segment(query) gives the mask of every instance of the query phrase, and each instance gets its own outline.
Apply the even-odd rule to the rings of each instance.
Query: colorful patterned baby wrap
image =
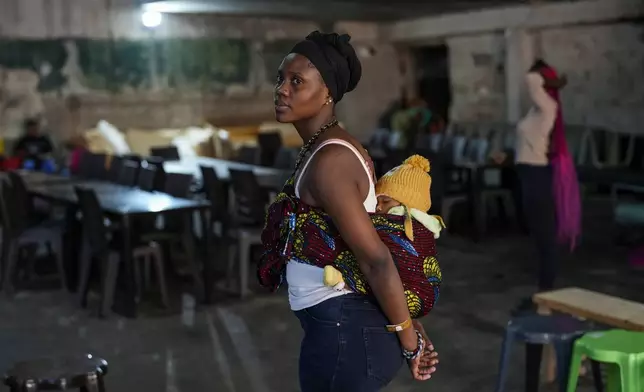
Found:
[[[356,258],[341,238],[330,217],[321,210],[303,203],[294,193],[294,179],[291,178],[269,208],[265,227],[261,237],[264,250],[258,269],[258,277],[261,284],[274,291],[278,289],[286,276],[286,263],[292,260],[323,268],[328,265],[332,265],[342,273],[345,282],[352,291],[371,296],[371,290],[359,268]],[[442,279],[436,255],[434,234],[417,221],[413,220],[414,242],[409,241],[404,233],[404,216],[377,214],[369,214],[382,242],[389,248],[403,284],[410,314],[414,318],[422,317],[432,309],[439,295],[439,290]]]

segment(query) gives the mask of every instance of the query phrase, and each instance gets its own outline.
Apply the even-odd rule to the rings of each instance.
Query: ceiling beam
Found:
[[[277,17],[304,18],[321,21],[352,20],[379,21],[393,21],[420,15],[428,15],[436,12],[438,8],[434,2],[427,2],[413,7],[389,2],[378,2],[367,5],[359,2],[350,2],[334,0],[318,1],[314,2],[277,0],[268,1],[248,0],[164,0],[162,1],[148,1],[143,4],[143,10],[156,11],[166,13],[208,13],[232,15],[266,16]]]
[[[565,2],[550,4],[528,5],[449,14],[395,22],[383,27],[380,33],[392,41],[410,43],[448,36],[461,35],[504,30],[508,28],[518,28],[533,29],[554,27],[575,24],[600,23],[628,19],[635,19],[644,16],[644,2],[640,0],[588,0],[573,2]]]

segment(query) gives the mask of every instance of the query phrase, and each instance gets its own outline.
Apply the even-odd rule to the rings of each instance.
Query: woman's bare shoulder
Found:
[[[323,142],[327,140],[336,139],[342,140],[350,144],[360,153],[363,158],[369,162],[372,161],[367,150],[358,140],[342,128],[339,127],[329,132],[328,132],[320,138],[320,142]]]

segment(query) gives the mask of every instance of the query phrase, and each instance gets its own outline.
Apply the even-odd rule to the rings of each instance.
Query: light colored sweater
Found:
[[[548,165],[548,159],[549,139],[557,114],[557,102],[549,96],[544,87],[544,78],[537,72],[531,72],[527,74],[526,79],[529,95],[532,102],[532,106],[528,113],[517,125],[516,152],[516,163],[543,166]]]

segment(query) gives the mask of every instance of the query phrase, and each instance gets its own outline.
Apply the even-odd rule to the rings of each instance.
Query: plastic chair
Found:
[[[156,176],[157,171],[156,167],[152,166],[148,166],[140,169],[138,178],[137,183],[139,189],[150,192],[154,190],[154,184]]]
[[[227,188],[224,183],[220,180],[216,172],[213,167],[200,166],[204,186],[204,190],[207,200],[211,203],[210,214],[210,229],[212,230],[216,224],[219,224],[220,228],[218,235],[221,237],[225,237],[227,232],[228,214],[228,199]]]
[[[95,154],[85,150],[80,157],[80,161],[78,165],[78,172],[74,171],[73,174],[75,174],[82,178],[94,180],[103,180],[107,178],[108,172],[106,166],[107,155],[103,154]]]
[[[36,170],[36,161],[32,159],[25,159],[23,162],[23,169],[32,171]]]
[[[253,171],[229,169],[231,184],[234,197],[233,226],[229,232],[232,240],[236,240],[236,247],[234,251],[229,252],[227,276],[230,281],[236,258],[239,266],[239,293],[242,298],[251,293],[248,284],[250,251],[252,245],[261,245],[261,232],[264,224],[267,196],[257,181],[256,176]]]
[[[161,158],[166,161],[171,161],[180,160],[180,156],[177,146],[162,146],[154,147],[150,148],[150,155],[153,157],[157,157]]]
[[[279,169],[292,170],[294,169],[295,163],[297,156],[297,151],[294,149],[285,147],[281,147],[277,153],[275,161],[274,167]]]
[[[36,217],[36,211],[33,198],[29,193],[27,185],[22,177],[16,172],[13,171],[8,173],[8,176],[15,200],[16,204],[16,212],[14,210],[15,218],[20,220],[22,222],[32,222],[34,219],[39,220],[43,217]]]
[[[158,191],[163,191],[163,187],[165,183],[165,179],[164,160],[158,157],[148,157],[144,159],[145,166],[142,161],[142,167],[154,168],[156,170],[155,177],[153,183],[153,190]]]
[[[42,164],[41,171],[48,174],[52,174],[56,173],[57,169],[57,167],[56,162],[52,159],[45,159]]]
[[[259,148],[254,146],[242,146],[238,151],[235,161],[255,165],[259,164]]]
[[[644,390],[644,333],[621,330],[606,331],[589,333],[576,341],[571,363],[567,391],[572,392],[576,390],[580,365],[584,355],[597,362],[612,364],[609,368],[607,388],[609,392],[639,392]]]
[[[274,132],[262,132],[258,134],[259,156],[259,164],[263,166],[270,167],[274,166],[279,151],[283,144],[281,135],[278,130]]]
[[[193,276],[198,296],[203,298],[204,294],[204,285],[200,270],[202,268],[198,261],[195,239],[193,232],[193,224],[192,215],[184,212],[179,212],[175,213],[163,213],[163,229],[159,231],[156,227],[150,231],[152,224],[147,224],[145,228],[140,232],[142,241],[147,242],[157,242],[169,245],[169,259],[173,260],[179,255],[177,246],[181,246],[183,251],[181,255],[185,262],[188,269],[188,273]],[[191,188],[194,178],[192,175],[179,173],[166,173],[162,170],[164,181],[162,192],[178,198],[189,198],[191,193]],[[162,169],[162,166],[156,170]],[[139,221],[144,222],[140,218]]]
[[[135,161],[129,160],[122,160],[121,166],[119,174],[115,182],[120,185],[131,187],[135,186],[137,182],[137,178],[139,170],[139,163]]]
[[[100,263],[101,279],[102,283],[101,292],[101,303],[99,312],[102,316],[106,316],[110,310],[117,284],[120,260],[120,250],[118,244],[111,243],[108,228],[104,225],[103,214],[99,202],[93,190],[76,187],[75,190],[78,197],[80,209],[83,216],[83,230],[84,236],[81,261],[78,300],[81,307],[85,308],[87,304],[87,295],[89,288],[91,271],[94,259]],[[163,307],[168,307],[168,296],[164,273],[164,261],[160,248],[156,243],[150,242],[144,245],[133,247],[132,254],[135,277],[138,283],[137,294],[140,293],[143,283],[141,270],[142,268],[147,282],[150,274],[150,263],[154,263],[157,275]],[[143,263],[143,268],[136,264]]]
[[[19,265],[19,249],[28,244],[48,244],[51,253],[55,259],[61,281],[61,289],[65,290],[67,286],[66,277],[62,256],[62,234],[64,227],[64,222],[56,221],[47,221],[34,224],[29,224],[29,217],[24,210],[24,200],[19,199],[21,195],[5,180],[0,183],[0,226],[2,226],[2,249],[0,261],[0,274],[6,293],[11,296],[14,292],[13,282],[14,274]]]
[[[86,354],[73,357],[35,360],[16,363],[5,375],[4,384],[9,387],[11,392],[55,390],[61,391],[75,389],[82,391],[105,392],[104,378],[108,370],[108,363],[104,359],[96,357],[90,354]]]
[[[162,191],[174,197],[183,198],[189,198],[191,191],[191,186],[194,180],[193,176],[189,174],[177,173],[165,173],[165,182]]]
[[[507,325],[501,354],[497,384],[495,392],[505,392],[505,382],[507,377],[511,351],[514,341],[520,341],[526,343],[526,358],[525,391],[538,392],[539,384],[539,377],[543,344],[553,344],[556,353],[557,377],[560,391],[565,392],[567,388],[568,376],[574,341],[592,329],[588,324],[569,316],[559,315],[535,315],[520,316],[513,319]],[[598,364],[593,363],[593,373],[596,383],[601,381]]]
[[[109,166],[107,171],[106,176],[107,181],[114,183],[118,183],[122,167],[123,167],[123,163],[125,159],[119,156],[112,156],[109,162]]]

